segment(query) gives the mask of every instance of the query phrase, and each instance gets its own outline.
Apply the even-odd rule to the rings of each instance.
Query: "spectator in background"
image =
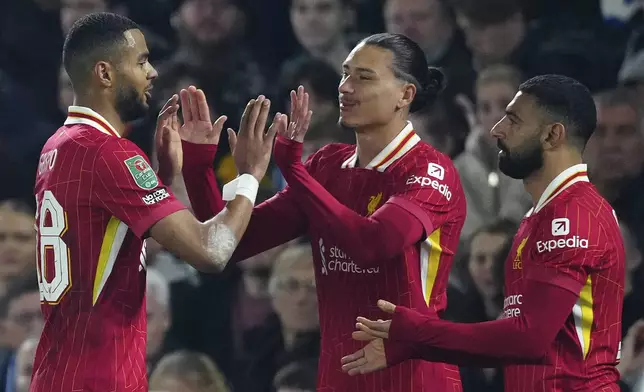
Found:
[[[63,34],[66,35],[75,21],[88,14],[95,12],[104,12],[109,10],[108,3],[106,0],[60,0],[60,16],[61,26]]]
[[[644,288],[639,285],[635,285],[638,280],[637,274],[642,272],[642,252],[638,249],[637,244],[630,229],[621,221],[620,226],[625,247],[626,261],[626,274],[624,292],[624,299],[622,317],[622,334],[625,336],[629,328],[639,319],[644,317]]]
[[[151,392],[229,392],[230,390],[223,375],[212,360],[203,354],[187,351],[178,351],[165,356],[159,361],[158,365],[150,377],[149,388]]]
[[[448,82],[444,94],[452,99],[459,94],[464,94],[469,97],[473,96],[472,87],[476,76],[472,67],[471,55],[465,44],[464,37],[456,25],[454,16],[447,0],[386,0],[384,6],[384,18],[387,32],[404,34],[420,45],[426,55],[428,64],[442,68],[446,74]]]
[[[475,88],[476,101],[474,113],[469,116],[474,119],[464,152],[453,161],[459,173],[467,201],[467,216],[461,236],[466,242],[482,225],[500,218],[507,218],[518,223],[531,206],[531,199],[525,190],[521,181],[513,179],[500,172],[498,168],[498,149],[496,139],[490,135],[490,130],[505,114],[505,108],[513,98],[522,78],[518,70],[508,65],[493,65],[481,71],[478,76]]]
[[[470,131],[468,121],[462,108],[457,105],[454,101],[446,97],[441,97],[429,108],[410,114],[410,120],[414,126],[415,131],[422,140],[430,144],[443,153],[448,155],[453,159],[457,157],[463,150],[465,145],[465,141]]]
[[[509,63],[523,65],[522,53],[529,48],[522,47],[527,41],[528,27],[523,15],[520,0],[452,0],[456,16],[457,23],[465,34],[466,42],[473,55],[473,65],[476,70],[480,70],[490,65],[498,63]]]
[[[38,337],[31,337],[24,340],[18,349],[16,356],[15,388],[15,392],[28,392],[29,390],[30,383],[33,370],[33,363],[35,358],[35,354],[38,342]]]
[[[589,170],[594,184],[606,199],[611,202],[616,200],[626,183],[633,180],[639,173],[644,163],[644,155],[642,151],[644,144],[643,112],[641,106],[633,92],[623,88],[598,93],[595,97],[598,117],[597,126],[588,148]]]
[[[16,354],[18,349],[24,340],[31,336],[40,336],[43,325],[43,321],[40,306],[40,294],[36,278],[30,277],[15,281],[15,286],[11,287],[6,295],[0,299],[0,349],[0,387],[9,392],[14,391],[17,368]]]
[[[474,323],[495,320],[501,315],[503,308],[503,271],[506,259],[511,260],[512,255],[508,255],[517,226],[515,222],[508,220],[500,220],[486,225],[481,228],[473,235],[467,251],[467,260],[465,266],[459,266],[463,277],[465,290],[462,292],[452,287],[448,293],[448,306],[444,317],[453,321]],[[484,369],[471,367],[461,367],[461,377],[464,391],[491,392],[502,392],[504,383],[501,368]]]
[[[267,94],[267,85],[262,71],[246,45],[245,36],[247,17],[239,2],[234,0],[183,0],[171,17],[171,23],[179,38],[179,46],[170,59],[159,67],[159,83],[164,83],[163,79],[166,74],[174,74],[172,68],[187,66],[190,75],[200,82],[200,87],[207,94],[209,104],[217,113],[226,113],[231,123],[239,123],[241,113],[249,98],[261,94]],[[226,142],[219,148],[227,150]]]
[[[635,32],[629,41],[627,48],[625,57],[618,76],[620,84],[629,87],[635,91],[640,106],[644,105],[644,26],[642,29]]]
[[[324,61],[331,65],[339,74],[342,69],[342,64],[351,50],[352,46],[347,37],[347,31],[353,20],[354,13],[349,0],[291,0],[290,9],[290,19],[296,39],[302,47],[304,54]]]
[[[342,129],[338,124],[338,86],[340,82],[340,75],[327,63],[319,59],[300,57],[285,66],[278,84],[278,93],[282,113],[290,113],[290,91],[296,91],[299,86],[303,85],[309,94],[309,106],[313,114],[305,143],[303,155],[311,154],[321,147],[331,142],[354,143],[355,137],[352,132]]]
[[[0,202],[0,297],[6,292],[7,287],[11,282],[26,276],[35,275],[34,268],[36,256],[35,252],[36,248],[36,241],[34,229],[34,218],[35,212],[27,203],[14,199]]]
[[[316,392],[317,370],[317,359],[310,359],[308,360],[298,361],[287,365],[276,374],[273,384],[275,392]]]
[[[243,383],[236,385],[237,389],[247,392],[270,391],[273,378],[279,369],[286,364],[304,359],[313,359],[318,357],[320,339],[314,266],[311,247],[307,244],[296,244],[282,251],[275,261],[269,284],[269,290],[276,315],[267,321],[266,325],[248,334],[246,347],[253,350],[250,356],[253,360],[247,367],[249,372],[243,376]]]
[[[638,101],[636,95],[627,90],[621,88],[600,93],[595,96],[597,111],[597,127],[586,148],[584,156],[587,161],[590,178],[601,194],[610,202],[619,218],[631,229],[640,249],[644,250],[644,202],[644,155],[642,151],[644,144],[644,112],[642,108],[642,103]]]
[[[171,325],[170,290],[168,282],[162,274],[153,268],[148,268],[147,272],[146,285],[147,333],[147,354],[148,372],[150,372],[165,352],[169,351],[166,342],[166,334]]]

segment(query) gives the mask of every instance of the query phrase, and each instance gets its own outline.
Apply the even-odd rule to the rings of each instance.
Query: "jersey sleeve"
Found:
[[[451,213],[460,207],[465,208],[465,204],[458,174],[454,166],[427,156],[418,156],[411,168],[400,180],[399,191],[389,199],[387,203],[393,203],[403,208],[416,217],[422,224],[427,235],[450,219]]]
[[[596,217],[597,211],[591,211],[574,203],[554,209],[551,213],[545,215],[537,227],[535,241],[531,256],[532,262],[524,264],[525,277],[558,286],[574,293],[579,294],[592,270],[600,267],[601,260],[608,250],[610,243],[606,238],[604,230]]]
[[[100,149],[94,165],[93,178],[94,188],[93,200],[115,217],[126,224],[134,233],[138,237],[142,238],[153,225],[163,218],[173,213],[186,208],[159,179],[151,166],[148,157],[135,144],[128,140],[122,139],[108,140]]]

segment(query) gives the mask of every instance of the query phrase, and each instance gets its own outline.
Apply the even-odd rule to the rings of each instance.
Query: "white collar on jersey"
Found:
[[[98,130],[103,133],[120,138],[120,134],[115,129],[105,118],[90,108],[79,106],[69,106],[68,111],[68,116],[64,124],[65,125],[83,124],[88,125]]]
[[[411,122],[407,120],[407,124],[395,138],[364,168],[369,169],[375,169],[380,172],[384,172],[387,168],[401,157],[412,148],[420,141],[420,137],[415,133],[414,128]],[[357,146],[355,152],[342,164],[341,168],[354,168],[357,161]]]
[[[587,175],[587,164],[578,164],[568,168],[555,177],[547,187],[541,196],[535,207],[531,208],[526,215],[526,217],[538,212],[542,209],[552,200],[567,188],[578,182],[589,182],[589,179]]]

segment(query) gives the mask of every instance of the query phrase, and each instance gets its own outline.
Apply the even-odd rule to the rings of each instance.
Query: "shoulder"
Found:
[[[614,233],[619,233],[619,228],[616,217],[612,208],[606,200],[602,198],[590,183],[585,182],[573,185],[570,191],[553,200],[539,212],[535,224],[538,228],[539,236],[553,239],[558,242],[575,243],[579,242],[586,246],[603,248],[612,246]]]
[[[429,178],[432,181],[444,182],[452,186],[456,186],[460,188],[460,178],[457,170],[451,158],[436,149],[432,146],[422,141],[415,146],[397,162],[391,167],[391,173],[398,177],[404,178],[409,181],[413,177]]]
[[[311,155],[307,160],[307,165],[310,170],[318,170],[325,167],[336,167],[338,168],[355,153],[355,145],[340,143],[331,143],[324,146]]]

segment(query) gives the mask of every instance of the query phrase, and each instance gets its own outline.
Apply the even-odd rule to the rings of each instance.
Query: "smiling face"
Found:
[[[125,31],[124,35],[126,42],[121,53],[120,60],[116,67],[116,74],[117,76],[114,88],[115,92],[115,106],[121,118],[124,122],[129,122],[144,116],[149,108],[148,100],[151,98],[150,91],[152,87],[152,81],[158,76],[157,72],[152,65],[148,62],[149,52],[145,39],[141,31],[137,29]]]
[[[401,103],[410,84],[404,83],[397,79],[392,70],[393,53],[389,50],[374,46],[361,43],[352,50],[343,65],[343,75],[339,86],[340,102],[340,122],[343,127],[354,128],[378,124],[386,124],[390,122],[401,108]],[[404,101],[407,105],[412,101],[408,99]]]
[[[491,135],[497,139],[497,144],[500,150],[499,155],[499,169],[505,174],[516,179],[524,179],[543,167],[544,161],[544,152],[541,141],[541,135],[544,123],[541,112],[534,98],[519,91],[507,107],[504,115],[491,130]]]

